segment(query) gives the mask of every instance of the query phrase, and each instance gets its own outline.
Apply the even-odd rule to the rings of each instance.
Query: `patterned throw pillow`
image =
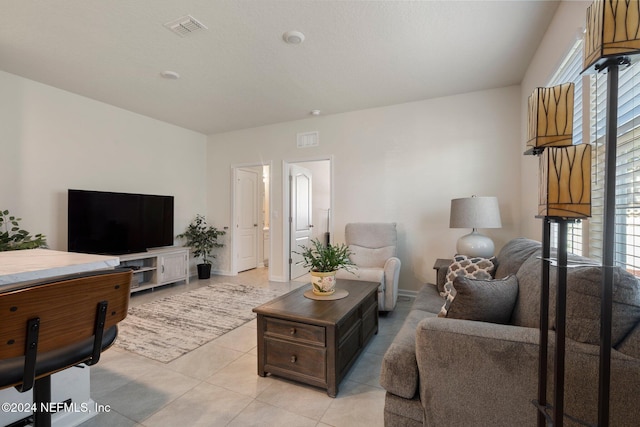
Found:
[[[467,277],[476,279],[489,280],[493,278],[493,273],[495,269],[495,257],[490,258],[472,257],[468,257],[465,255],[456,255],[448,268],[444,290],[441,294],[446,300],[438,315],[440,317],[445,317],[448,309],[455,296],[456,292],[453,283],[456,277]]]

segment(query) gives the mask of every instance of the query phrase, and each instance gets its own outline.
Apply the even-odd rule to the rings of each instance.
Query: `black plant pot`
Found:
[[[209,279],[211,274],[211,264],[199,264],[197,265],[198,277],[200,279]]]

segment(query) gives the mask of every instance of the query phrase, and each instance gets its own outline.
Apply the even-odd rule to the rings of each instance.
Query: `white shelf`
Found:
[[[189,284],[189,249],[182,247],[168,247],[166,248],[152,249],[146,252],[130,254],[120,256],[120,265],[124,267],[129,266],[133,268],[133,280],[131,288],[132,293],[165,285],[182,281]]]
[[[135,269],[134,272],[135,273],[143,272],[148,271],[152,271],[156,270],[156,267],[147,267],[143,268]]]

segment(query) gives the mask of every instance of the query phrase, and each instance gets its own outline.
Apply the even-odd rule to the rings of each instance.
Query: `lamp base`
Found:
[[[458,254],[476,257],[489,258],[494,255],[495,247],[493,242],[490,238],[479,233],[474,228],[471,233],[461,237],[457,243],[456,249]]]

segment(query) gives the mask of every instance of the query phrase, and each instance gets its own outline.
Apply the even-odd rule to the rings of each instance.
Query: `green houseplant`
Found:
[[[302,265],[306,268],[309,268],[312,278],[312,289],[315,295],[327,296],[335,293],[335,275],[337,270],[342,269],[351,272],[356,267],[349,257],[352,254],[348,246],[344,244],[334,245],[321,243],[318,239],[311,240],[311,246],[301,246],[302,252],[295,252],[303,257]]]
[[[5,251],[29,249],[44,247],[46,246],[46,237],[42,234],[36,234],[35,236],[31,236],[28,231],[20,228],[19,224],[20,218],[10,215],[9,210],[0,211],[0,251]]]
[[[226,231],[218,230],[216,227],[208,225],[203,215],[198,214],[194,220],[188,225],[184,233],[177,235],[177,238],[185,239],[186,241],[184,246],[191,247],[193,254],[196,258],[202,258],[202,263],[197,265],[199,279],[207,279],[210,277],[212,261],[210,261],[216,257],[212,252],[214,248],[219,248],[225,246],[217,241],[218,237],[226,234]]]

